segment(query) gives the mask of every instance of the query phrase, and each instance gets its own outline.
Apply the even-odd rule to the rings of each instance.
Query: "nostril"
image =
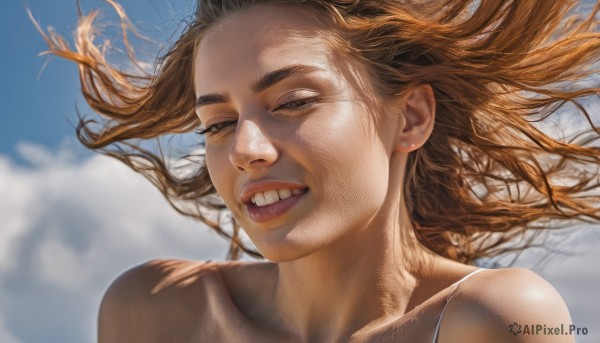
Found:
[[[264,159],[254,159],[247,164],[252,165],[254,165],[259,164],[257,165],[265,164],[268,162]],[[245,171],[245,169],[238,164],[236,164],[236,169],[237,167],[238,171]]]

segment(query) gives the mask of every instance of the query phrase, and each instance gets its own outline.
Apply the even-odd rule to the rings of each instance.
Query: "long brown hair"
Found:
[[[103,52],[94,42],[96,11],[80,17],[73,51],[61,36],[50,30],[46,33],[34,22],[48,43],[50,53],[77,62],[79,69],[83,95],[93,110],[102,116],[101,126],[96,119],[80,118],[77,133],[79,140],[87,147],[118,159],[145,176],[158,188],[177,211],[205,223],[232,242],[227,259],[238,259],[243,251],[258,258],[262,256],[245,245],[239,234],[241,227],[232,219],[232,230],[226,230],[220,216],[213,218],[206,212],[226,210],[209,177],[202,153],[184,156],[199,166],[194,174],[174,171],[161,149],[158,153],[143,148],[137,141],[193,131],[200,124],[194,110],[195,99],[191,75],[193,56],[204,31],[227,15],[258,4],[275,3],[306,8],[327,23],[336,48],[363,62],[371,73],[372,84],[382,97],[400,95],[417,84],[430,84],[434,90],[437,103],[435,129],[426,144],[408,156],[403,197],[418,239],[427,247],[438,254],[465,263],[511,250],[521,250],[532,242],[519,239],[549,227],[575,221],[600,222],[600,195],[592,192],[599,188],[600,147],[593,145],[600,135],[584,102],[599,99],[600,87],[590,84],[590,77],[598,72],[597,64],[600,54],[600,35],[596,30],[600,1],[587,7],[574,1],[462,0],[425,1],[375,0],[272,0],[200,0],[194,17],[174,44],[158,61],[154,74],[130,72],[108,63]],[[591,129],[566,137],[551,137],[535,126],[568,116],[587,123]],[[126,36],[132,26],[122,7],[109,0],[121,18],[124,41],[133,63],[137,63]]]

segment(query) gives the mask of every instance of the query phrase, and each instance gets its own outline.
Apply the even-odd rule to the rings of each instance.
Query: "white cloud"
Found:
[[[151,184],[119,162],[100,155],[79,161],[75,161],[68,147],[54,153],[32,144],[21,144],[18,148],[20,155],[34,167],[20,167],[6,157],[0,156],[0,264],[0,342],[62,342],[94,342],[97,309],[104,290],[117,275],[128,268],[153,258],[173,258],[223,260],[227,251],[227,243],[199,223],[184,217],[175,212]]]
[[[22,343],[22,341],[16,338],[5,326],[4,318],[2,317],[2,313],[0,313],[0,340],[4,343]]]
[[[149,182],[115,160],[99,155],[77,161],[68,146],[54,153],[31,144],[22,144],[17,151],[34,167],[21,167],[7,157],[0,156],[0,268],[0,342],[7,343],[71,343],[95,342],[96,316],[101,297],[109,283],[123,270],[152,258],[174,258],[223,260],[227,249],[226,242],[203,226],[176,213]],[[535,263],[541,255],[532,250],[520,260],[518,265],[532,267],[553,284],[563,296],[569,307],[575,324],[588,327],[590,335],[578,337],[578,342],[600,342],[600,330],[595,319],[599,317],[597,288],[600,283],[600,264],[599,233],[594,230],[584,231],[565,247],[586,252],[582,256],[555,258],[542,268]]]

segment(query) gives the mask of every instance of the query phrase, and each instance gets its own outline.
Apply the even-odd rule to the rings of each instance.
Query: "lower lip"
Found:
[[[275,202],[275,203],[263,206],[258,206],[252,203],[246,205],[249,217],[256,223],[262,223],[267,222],[276,218],[285,213],[297,204],[301,200],[303,199],[308,192],[308,190],[305,190],[304,193],[298,195],[294,195],[289,198]]]

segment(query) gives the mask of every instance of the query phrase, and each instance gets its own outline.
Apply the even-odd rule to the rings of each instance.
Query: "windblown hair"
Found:
[[[600,222],[600,194],[592,192],[600,187],[600,147],[594,145],[600,134],[592,119],[598,119],[598,109],[584,106],[600,97],[600,88],[591,81],[597,73],[600,54],[600,34],[596,30],[600,2],[587,7],[574,1],[462,0],[425,1],[391,0],[263,0],[201,0],[192,19],[172,47],[158,60],[154,74],[128,72],[108,63],[103,51],[94,43],[96,11],[81,17],[75,36],[76,49],[72,50],[64,39],[50,29],[46,33],[38,26],[49,47],[48,52],[78,63],[83,95],[93,110],[103,117],[101,126],[94,120],[79,117],[78,139],[87,147],[116,158],[147,177],[179,212],[204,222],[232,242],[227,259],[238,259],[242,252],[261,258],[259,253],[247,247],[239,235],[240,226],[234,221],[229,233],[218,219],[210,219],[205,210],[226,210],[211,181],[202,155],[195,155],[200,166],[195,173],[174,173],[163,153],[157,154],[141,147],[135,140],[194,131],[200,124],[194,110],[195,99],[191,74],[194,54],[206,30],[227,16],[258,4],[271,3],[304,7],[325,22],[337,48],[367,66],[374,88],[382,98],[404,94],[412,87],[427,83],[433,88],[437,105],[434,129],[427,143],[408,155],[403,197],[416,234],[421,243],[438,254],[465,263],[472,263],[478,258],[494,256],[512,249],[519,251],[531,243],[522,238],[550,227],[557,228],[559,223],[578,221],[596,223]],[[552,118],[564,123],[579,121],[592,129],[572,133],[566,137],[552,137],[541,130],[541,124],[552,123]],[[126,35],[132,26],[120,5],[109,0],[121,18],[125,43],[133,62],[137,63]],[[571,131],[576,127],[561,127]]]

